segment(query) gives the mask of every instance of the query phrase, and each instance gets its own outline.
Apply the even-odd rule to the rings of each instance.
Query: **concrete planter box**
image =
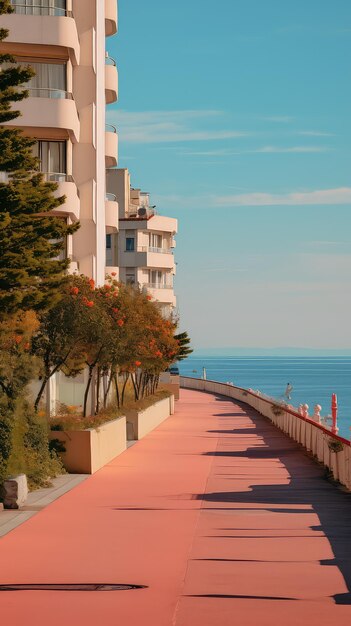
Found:
[[[50,431],[50,440],[56,439],[64,444],[67,451],[59,454],[66,470],[71,473],[88,474],[93,474],[125,450],[126,450],[126,417],[121,417],[106,423],[94,429],[90,429],[81,431]]]
[[[141,411],[131,410],[127,412],[127,426],[128,440],[138,440],[142,438],[154,429],[171,415],[174,413],[174,397],[173,395],[157,402],[153,405]]]

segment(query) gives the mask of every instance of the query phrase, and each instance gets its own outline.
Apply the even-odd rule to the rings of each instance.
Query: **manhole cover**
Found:
[[[23,591],[27,590],[34,591],[86,591],[90,592],[95,591],[116,591],[142,589],[147,587],[143,585],[121,584],[100,583],[98,584],[22,584],[0,585],[0,591]]]

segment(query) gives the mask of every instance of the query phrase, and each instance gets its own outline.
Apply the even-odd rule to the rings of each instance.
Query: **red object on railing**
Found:
[[[331,412],[332,410],[332,427],[331,429],[333,434],[337,434],[339,429],[338,430],[337,421],[338,406],[337,401],[337,396],[334,392],[332,395]]]

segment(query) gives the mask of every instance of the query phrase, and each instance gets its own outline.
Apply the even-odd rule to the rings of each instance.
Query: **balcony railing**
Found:
[[[75,183],[73,176],[65,173],[42,172],[44,179],[48,182],[56,182],[60,183],[65,182],[70,182]]]
[[[27,15],[46,16],[56,16],[73,17],[72,11],[53,5],[44,5],[38,4],[29,6],[25,4],[12,0],[11,4],[13,8],[15,14]]]
[[[107,201],[111,201],[116,202],[117,200],[117,196],[115,194],[111,193],[106,193],[105,196],[105,200]]]
[[[43,177],[46,182],[55,182],[60,183],[65,182],[69,182],[76,183],[72,175],[64,173],[48,172],[42,172],[38,171],[32,171],[28,173],[35,175],[41,173]],[[0,183],[8,183],[12,179],[16,178],[15,174],[11,174],[7,172],[2,171],[0,174]]]
[[[108,124],[105,125],[105,130],[106,132],[110,132],[116,134],[117,134],[117,129],[114,125]]]
[[[143,285],[143,286],[150,289],[173,289],[173,285],[172,284],[156,283],[147,283]]]
[[[46,98],[53,99],[66,99],[73,100],[73,93],[69,92],[59,89],[49,88],[28,88],[28,92],[30,97]]]
[[[106,65],[111,65],[115,67],[117,67],[117,64],[114,58],[108,55],[108,53],[106,53],[105,62]]]
[[[173,251],[169,248],[152,247],[148,246],[144,246],[142,247],[138,247],[137,252],[149,253],[147,252],[152,253],[169,254],[173,254]]]

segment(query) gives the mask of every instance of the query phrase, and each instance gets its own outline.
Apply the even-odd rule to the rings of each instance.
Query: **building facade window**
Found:
[[[164,287],[166,284],[166,273],[165,273],[160,270],[149,270],[149,283],[156,286],[157,287]]]
[[[116,267],[118,264],[118,234],[106,234],[106,267]]]
[[[65,16],[66,12],[66,0],[12,0],[12,5],[16,14],[35,15]]]
[[[135,250],[135,238],[133,237],[127,237],[126,240],[126,251],[129,252],[134,252]]]
[[[31,95],[37,97],[66,98],[67,86],[67,65],[64,63],[43,63],[27,61],[34,70],[35,74],[27,84],[30,94]]]
[[[162,247],[162,235],[154,233],[149,233],[149,247],[153,248],[157,248],[161,249]]]
[[[136,283],[135,272],[135,268],[126,268],[126,284],[134,285]]]
[[[34,155],[39,159],[40,167],[40,171],[53,174],[66,174],[67,172],[66,141],[37,141],[33,148]]]

